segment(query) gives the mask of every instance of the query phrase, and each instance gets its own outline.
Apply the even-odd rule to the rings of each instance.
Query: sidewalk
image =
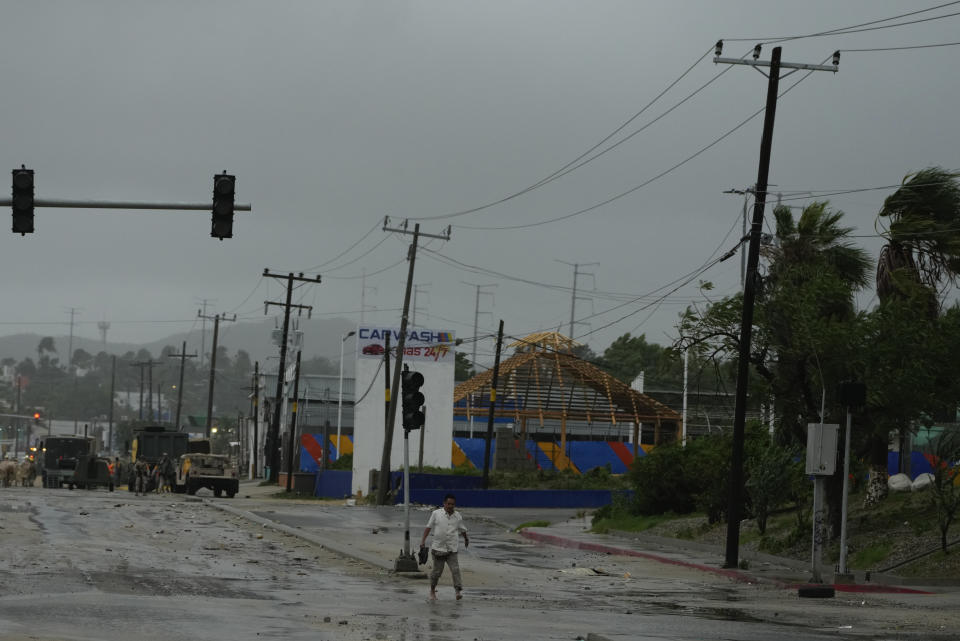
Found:
[[[615,532],[606,535],[588,532],[589,522],[581,511],[569,509],[465,508],[465,517],[492,535],[514,530],[517,526],[539,520],[551,522],[550,527],[525,527],[519,534],[526,540],[561,548],[640,558],[714,574],[742,583],[765,584],[784,589],[796,589],[807,585],[811,575],[809,563],[750,551],[743,552],[744,569],[723,569],[724,551],[718,547],[690,541],[629,532]],[[282,490],[276,486],[259,486],[258,482],[241,482],[238,500],[225,503],[221,500],[204,500],[210,505],[309,541],[341,555],[390,572],[401,549],[403,527],[403,509],[398,507],[347,506],[345,501],[320,501],[313,499],[279,499],[271,496]],[[960,580],[911,579],[873,574],[868,582],[862,573],[857,573],[854,583],[839,583],[831,585],[838,592],[905,594],[929,594],[933,592],[959,592]],[[411,506],[411,551],[415,552],[429,507]],[[832,568],[822,568],[821,575],[829,580],[833,575]]]

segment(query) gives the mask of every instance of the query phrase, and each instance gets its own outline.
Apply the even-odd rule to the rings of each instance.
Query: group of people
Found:
[[[4,487],[9,487],[15,485],[21,485],[25,487],[32,486],[37,475],[35,463],[28,458],[26,458],[18,464],[15,459],[7,459],[0,462],[0,484]]]
[[[146,495],[151,489],[159,494],[171,492],[176,482],[176,466],[168,454],[164,453],[161,458],[155,465],[151,466],[142,456],[138,456],[133,468],[133,482],[136,495]]]

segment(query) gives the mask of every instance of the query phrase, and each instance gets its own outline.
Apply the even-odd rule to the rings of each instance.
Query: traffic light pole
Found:
[[[768,183],[768,178],[781,68],[836,71],[840,54],[834,54],[834,66],[800,64],[796,63],[781,63],[781,47],[774,47],[770,62],[759,61],[760,45],[755,48],[753,60],[721,58],[722,41],[717,43],[715,63],[736,64],[769,68],[765,113],[761,143],[758,176],[755,187],[755,201],[749,241],[743,296],[742,315],[740,333],[732,451],[730,461],[730,481],[724,568],[736,568],[739,564],[739,532],[742,509],[744,473],[743,469],[746,407],[753,316],[758,276],[759,251]]]
[[[69,208],[90,209],[155,210],[198,211],[210,212],[211,208],[211,203],[159,202],[124,201],[75,200],[71,199],[38,199],[33,200],[33,207],[39,207],[69,209]],[[248,203],[234,204],[234,211],[252,211],[252,205]],[[0,198],[0,206],[12,206],[12,198]]]

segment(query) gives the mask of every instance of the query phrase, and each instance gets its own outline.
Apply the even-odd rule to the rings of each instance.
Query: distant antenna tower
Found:
[[[101,334],[101,338],[104,352],[106,351],[107,343],[107,332],[110,327],[110,323],[104,320],[98,322],[98,328]]]

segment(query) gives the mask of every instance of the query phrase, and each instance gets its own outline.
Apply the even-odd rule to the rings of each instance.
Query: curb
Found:
[[[428,575],[424,572],[395,572],[391,564],[378,557],[348,549],[305,531],[285,525],[245,510],[238,509],[206,498],[199,499],[205,504],[234,515],[290,535],[300,538],[320,547],[340,555],[366,564],[403,578],[422,579]]]
[[[679,560],[645,552],[603,544],[576,540],[527,529],[520,531],[522,537],[542,543],[559,547],[586,550],[595,552],[648,559],[656,562],[688,568],[725,577],[738,582],[750,584],[768,583],[782,589],[799,589],[812,585],[804,583],[787,582],[780,579],[760,577],[735,570],[715,567],[703,564]],[[879,584],[818,584],[817,587],[831,587],[837,592],[860,593],[932,595],[933,592],[899,586]]]
[[[679,566],[719,575],[743,583],[759,583],[763,580],[736,570],[712,567],[707,565],[673,559],[649,553],[596,543],[586,542],[543,533],[524,528],[519,534],[524,537],[539,542],[559,547],[579,549],[601,553],[642,558],[670,565]],[[774,580],[777,585],[786,585]]]

